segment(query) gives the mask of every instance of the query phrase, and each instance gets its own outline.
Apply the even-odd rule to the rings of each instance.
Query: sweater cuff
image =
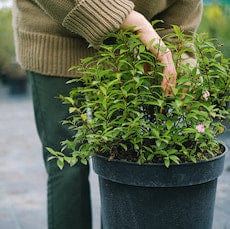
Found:
[[[109,33],[119,29],[121,24],[130,13],[133,10],[134,6],[133,2],[126,0],[98,0],[94,1],[90,0],[82,0],[77,6],[72,9],[64,19],[62,25],[71,31],[78,34],[83,37],[94,47],[99,46],[103,41],[104,36]]]

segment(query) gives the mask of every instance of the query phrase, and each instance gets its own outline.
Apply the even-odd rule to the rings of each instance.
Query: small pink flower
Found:
[[[200,133],[204,133],[205,132],[205,128],[203,124],[200,124],[196,126],[196,130]]]
[[[210,92],[208,90],[204,90],[202,93],[202,96],[205,101],[207,101],[209,96],[210,96]]]

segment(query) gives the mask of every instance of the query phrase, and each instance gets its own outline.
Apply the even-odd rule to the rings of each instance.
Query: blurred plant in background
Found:
[[[230,1],[228,0],[217,1],[213,0],[215,1],[205,1],[203,17],[198,31],[201,32],[206,32],[208,33],[210,37],[217,38],[217,39],[222,46],[223,44],[222,50],[224,53],[226,57],[230,57],[230,31],[229,27],[230,15]]]
[[[1,33],[0,40],[0,69],[1,75],[5,75],[9,74],[11,66],[10,68],[11,63],[14,61],[14,56],[13,35],[11,23],[11,14],[10,9],[6,8],[4,8],[0,10],[0,22],[1,20],[0,27],[0,35]]]
[[[9,90],[10,94],[24,94],[26,91],[26,84],[25,73],[16,62],[15,55],[15,50],[14,46],[13,37],[12,20],[11,11],[9,7],[2,7],[4,8],[0,8],[0,43],[0,80],[4,83],[9,85]],[[7,1],[4,2],[7,4]]]

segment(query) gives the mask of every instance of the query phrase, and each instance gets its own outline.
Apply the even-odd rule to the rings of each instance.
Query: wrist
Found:
[[[171,63],[173,60],[171,51],[166,47],[165,50],[163,50],[159,51],[159,53],[157,57],[158,58],[160,62],[165,63]]]

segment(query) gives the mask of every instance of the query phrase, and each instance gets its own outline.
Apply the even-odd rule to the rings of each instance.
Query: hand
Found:
[[[133,27],[133,31],[138,33],[140,35],[140,39],[146,47],[148,47],[149,51],[153,53],[159,60],[161,63],[165,64],[165,66],[163,70],[164,77],[161,84],[162,88],[166,95],[173,94],[172,89],[173,88],[175,88],[176,84],[176,72],[175,65],[174,65],[171,52],[164,43],[160,37],[149,22],[148,21],[143,15],[135,11],[132,11],[127,17],[124,21],[121,26],[121,29],[126,29],[132,27]],[[148,45],[151,40],[152,44],[149,48]],[[155,47],[158,45],[160,47]]]
[[[173,93],[172,89],[176,87],[176,77],[177,75],[174,63],[172,59],[172,57],[171,52],[165,54],[163,59],[159,61],[166,65],[163,69],[163,71],[164,77],[161,83],[162,88],[166,95],[173,95]]]

